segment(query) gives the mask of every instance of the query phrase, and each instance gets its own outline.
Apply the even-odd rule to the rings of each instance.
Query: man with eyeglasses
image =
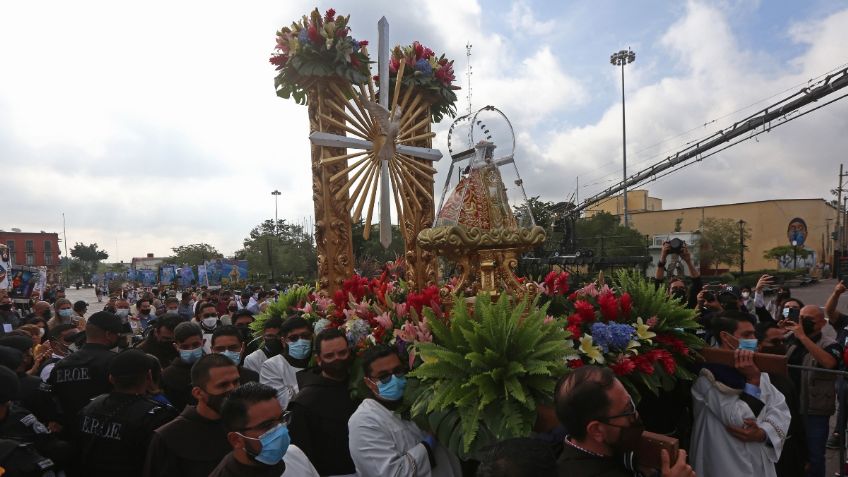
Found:
[[[829,373],[822,373],[791,368],[789,374],[796,388],[800,390],[801,410],[805,417],[810,465],[807,477],[823,477],[826,471],[825,466],[826,443],[829,435],[829,418],[835,411],[836,394],[835,387],[836,375]],[[785,319],[777,324],[792,335],[788,344],[787,354],[790,365],[799,365],[816,368],[835,369],[842,354],[841,346],[836,342],[836,332],[825,318],[823,309],[814,305],[806,305],[800,309],[797,320]]]
[[[290,413],[282,410],[276,398],[276,391],[271,387],[258,383],[249,383],[232,392],[222,409],[222,420],[227,433],[227,439],[233,450],[223,458],[209,477],[318,477],[319,475],[304,453],[295,445],[291,443],[288,428]]]
[[[565,437],[563,450],[558,460],[558,475],[564,477],[594,475],[602,475],[606,477],[626,477],[649,475],[658,470],[662,477],[694,477],[695,473],[686,462],[686,452],[679,449],[675,465],[669,465],[670,457],[664,450],[661,455],[662,465],[661,469],[640,469],[633,453],[639,444],[644,427],[630,395],[610,369],[593,366],[583,366],[568,374],[558,385],[555,392],[555,406],[557,417],[569,434]]]
[[[280,329],[280,341],[283,352],[263,362],[260,372],[260,382],[268,385],[277,390],[278,399],[282,407],[286,408],[290,400],[299,390],[297,373],[307,367],[311,357],[312,337],[312,330],[308,322],[300,316],[292,316],[283,323]]]
[[[272,316],[264,321],[263,325],[263,334],[249,342],[246,347],[244,363],[244,367],[259,373],[264,362],[282,352],[283,347],[279,337],[280,329],[283,323],[281,318]]]
[[[364,383],[373,397],[364,399],[348,422],[350,454],[355,464],[358,475],[369,476],[462,476],[459,461],[442,446],[437,443],[435,437],[422,431],[414,422],[404,419],[396,413],[402,403],[406,384],[406,369],[395,348],[382,345],[368,349],[363,355]]]
[[[239,374],[236,367],[229,358],[219,354],[212,354],[201,357],[191,368],[192,395],[198,405],[188,405],[177,418],[156,430],[150,443],[145,466],[144,477],[152,477],[178,476],[183,477],[207,477],[231,449],[221,418],[222,407],[225,401],[239,385]]]
[[[216,328],[211,337],[211,352],[225,355],[238,367],[242,385],[251,382],[259,382],[259,374],[240,365],[244,345],[241,332],[234,325],[223,325]]]
[[[290,402],[288,408],[292,413],[292,442],[302,449],[321,475],[330,476],[354,476],[357,470],[350,456],[348,434],[348,422],[358,405],[351,399],[348,384],[352,361],[352,353],[344,332],[338,329],[323,329],[314,339],[315,356],[318,366],[307,369],[298,374],[300,391]]]

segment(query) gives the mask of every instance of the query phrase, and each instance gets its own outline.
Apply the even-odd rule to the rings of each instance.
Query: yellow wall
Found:
[[[628,204],[628,212],[631,213],[637,211],[653,211],[662,210],[662,200],[654,197],[650,197],[647,190],[631,190],[627,192]],[[620,215],[623,210],[623,204],[622,195],[620,194],[597,203],[591,206],[585,213],[585,217],[590,217],[600,212],[606,212],[615,215]]]
[[[674,231],[676,219],[682,218],[681,231],[692,232],[699,230],[701,221],[706,218],[729,218],[735,221],[744,220],[751,235],[750,240],[746,242],[748,249],[745,253],[745,270],[752,270],[776,268],[776,262],[763,259],[763,252],[777,246],[790,245],[787,235],[788,224],[793,218],[800,217],[806,222],[808,233],[805,244],[806,248],[816,251],[816,261],[829,261],[822,247],[822,239],[829,241],[831,237],[825,237],[827,229],[826,219],[833,219],[830,223],[830,231],[834,231],[836,209],[821,199],[787,199],[765,201],[646,212],[633,211],[629,214],[631,226],[644,235],[666,234]]]

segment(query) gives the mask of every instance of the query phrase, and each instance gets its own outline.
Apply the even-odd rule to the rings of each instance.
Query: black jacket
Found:
[[[285,471],[285,463],[282,461],[275,465],[269,466],[264,465],[260,466],[247,466],[237,461],[231,452],[224,457],[220,463],[208,477],[281,477]]]
[[[62,423],[66,432],[72,432],[76,427],[76,417],[80,410],[87,405],[92,398],[111,391],[111,385],[108,380],[108,367],[115,354],[104,345],[87,343],[80,350],[57,362],[52,370],[48,381],[61,406],[62,416]]]
[[[639,473],[629,470],[625,465],[623,458],[599,457],[584,452],[566,443],[560,456],[557,462],[558,476],[563,477],[630,477],[639,476]]]
[[[141,477],[149,443],[155,429],[177,417],[177,411],[171,406],[163,405],[144,396],[113,392],[95,398],[80,412],[78,428],[80,437],[81,464],[87,475],[94,477],[103,476]]]
[[[297,374],[300,391],[289,403],[288,408],[292,413],[289,429],[293,445],[297,445],[306,455],[321,475],[353,474],[357,471],[351,458],[348,445],[348,420],[357,408],[357,404],[351,399],[346,380],[342,382],[329,379],[322,376],[319,368],[310,368]]]
[[[154,433],[148,449],[144,473],[144,477],[208,477],[225,455],[232,451],[227,439],[227,433],[220,420],[208,420],[197,413],[195,406],[188,406],[177,418],[157,429]]]

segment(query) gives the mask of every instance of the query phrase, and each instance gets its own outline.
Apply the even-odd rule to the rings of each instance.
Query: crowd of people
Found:
[[[586,365],[562,377],[552,397],[560,427],[550,432],[499,442],[476,455],[472,464],[458,460],[431,432],[409,419],[402,407],[408,368],[395,348],[375,346],[362,354],[361,369],[353,369],[354,354],[343,331],[328,328],[314,335],[309,322],[297,314],[266,318],[257,332],[250,324],[278,297],[276,290],[183,290],[134,289],[112,294],[99,311],[82,301],[72,303],[58,290],[49,302],[36,299],[20,309],[5,295],[0,296],[0,464],[6,476],[50,475],[89,476],[482,476],[736,476],[823,477],[826,445],[842,446],[847,415],[840,405],[835,432],[829,433],[829,419],[836,409],[837,396],[847,392],[827,370],[841,369],[848,317],[835,311],[844,287],[840,282],[824,307],[806,305],[782,288],[771,301],[763,293],[772,278],[764,275],[753,289],[704,289],[685,249],[681,256],[692,278],[665,280],[658,266],[657,285],[698,311],[702,336],[710,346],[733,351],[733,366],[704,362],[691,370],[696,378],[658,396],[642,396],[639,406],[610,369]],[[635,457],[645,429],[679,438],[681,451],[662,451],[652,468]],[[788,375],[760,370],[753,358],[754,352],[787,356],[792,367]],[[364,400],[354,400],[349,389],[350,377],[359,375],[368,391]]]

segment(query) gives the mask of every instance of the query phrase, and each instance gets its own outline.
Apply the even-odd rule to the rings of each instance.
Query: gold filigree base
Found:
[[[487,230],[459,225],[423,229],[418,236],[418,244],[422,249],[430,251],[456,264],[459,271],[458,289],[472,295],[483,293],[495,296],[505,291],[516,296],[523,296],[528,293],[535,294],[537,290],[534,284],[526,285],[520,282],[514,272],[518,264],[518,258],[521,253],[543,243],[545,239],[545,230],[541,227],[508,229],[500,228]]]

